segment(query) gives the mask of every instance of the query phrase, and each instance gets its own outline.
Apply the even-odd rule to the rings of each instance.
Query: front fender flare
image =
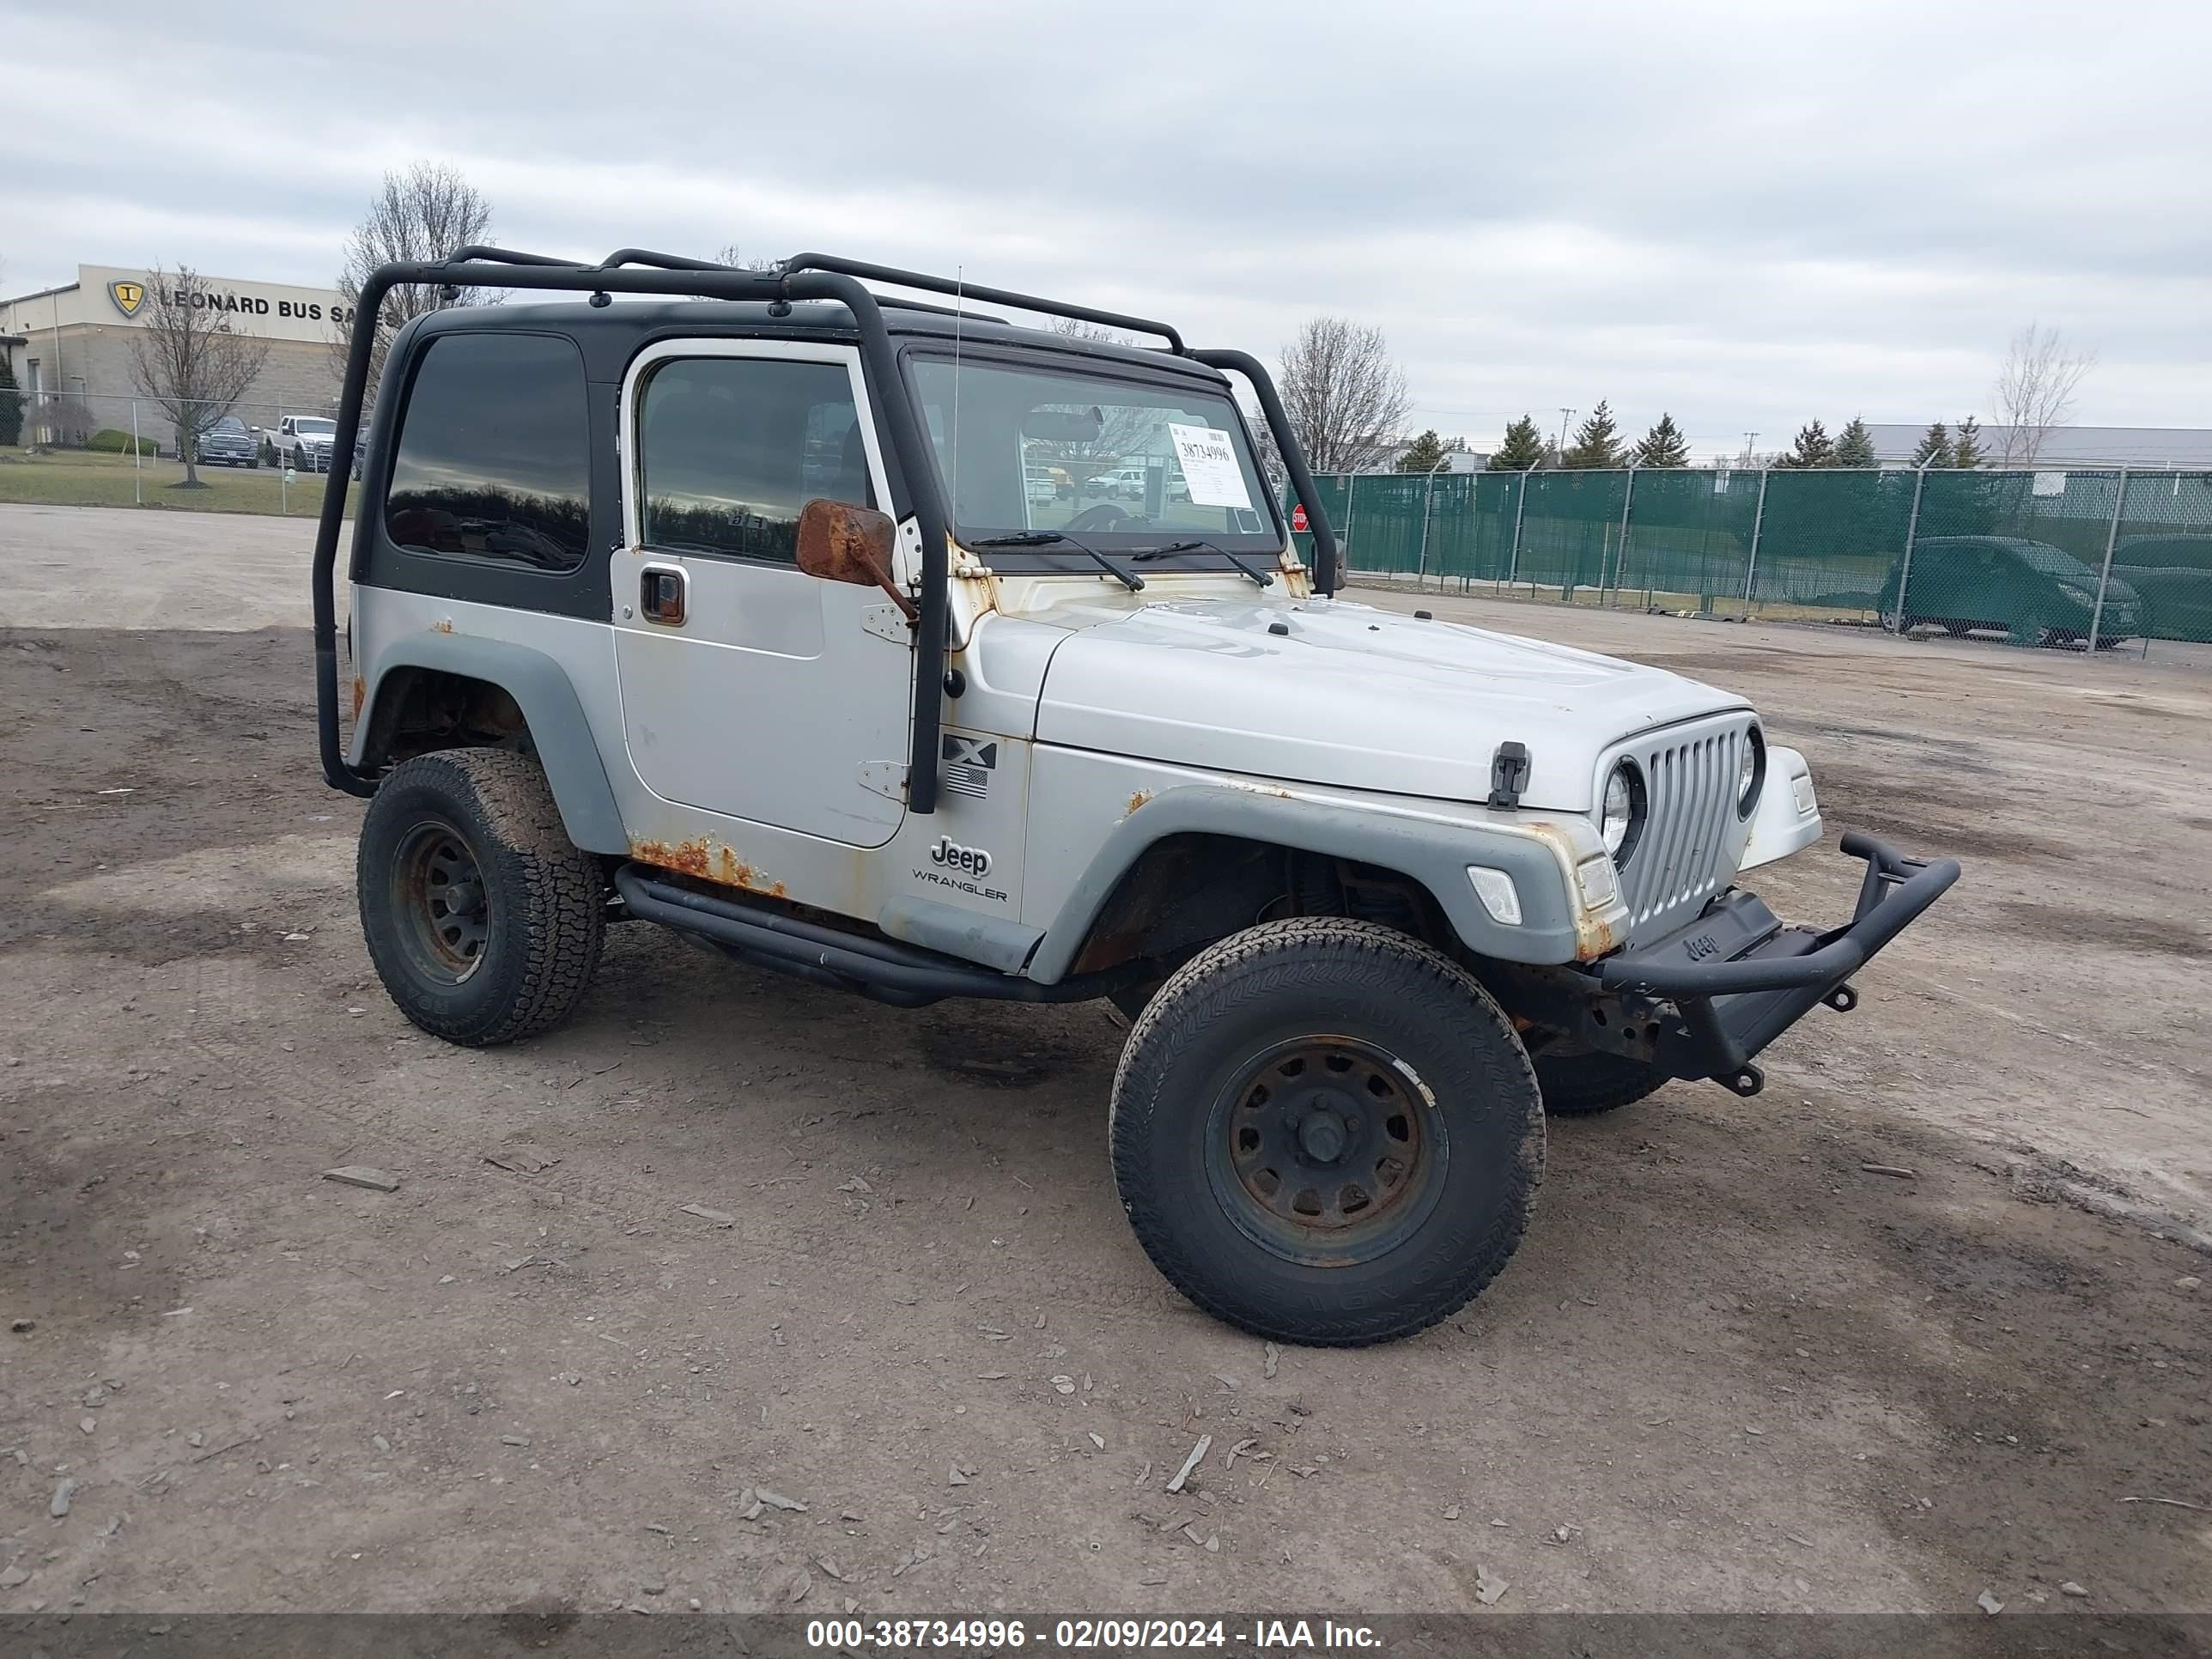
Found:
[[[514,698],[527,725],[529,734],[573,845],[586,852],[620,854],[629,851],[623,823],[583,707],[568,672],[547,653],[509,641],[429,630],[397,639],[378,654],[354,732],[351,763],[358,768],[375,763],[365,751],[380,698],[395,669],[422,668],[496,685]]]
[[[1029,976],[1052,984],[1067,973],[1116,884],[1150,846],[1171,836],[1192,832],[1224,836],[1395,870],[1420,884],[1434,898],[1467,947],[1480,955],[1522,963],[1559,964],[1580,957],[1570,877],[1575,850],[1561,822],[1541,813],[1497,814],[1494,822],[1472,822],[1310,799],[1262,787],[1198,784],[1167,788],[1121,820],[1109,835],[1054,919],[1031,959]],[[1488,866],[1512,874],[1523,916],[1517,927],[1498,923],[1482,906],[1467,873],[1469,866]]]

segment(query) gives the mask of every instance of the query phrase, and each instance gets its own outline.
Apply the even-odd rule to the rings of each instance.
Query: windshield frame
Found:
[[[1278,568],[1285,548],[1295,548],[1247,415],[1227,377],[1162,351],[1154,362],[1130,360],[1141,348],[1115,346],[1106,351],[987,337],[959,344],[961,363],[1119,381],[1154,390],[1200,392],[1227,404],[1259,483],[1255,508],[1262,511],[1266,529],[1254,532],[1208,532],[1170,525],[1075,532],[1118,563],[1161,544],[1201,539]],[[956,356],[951,335],[933,333],[901,341],[897,355],[903,386],[946,507],[947,534],[955,544],[974,550],[990,566],[1031,574],[1085,575],[1109,580],[1091,557],[1071,544],[978,548],[978,540],[1028,526],[963,526],[932,430],[916,369],[921,362],[945,363]],[[1145,561],[1144,574],[1218,573],[1243,580],[1218,552],[1201,548]],[[1052,533],[1048,526],[1034,526],[1039,534]]]

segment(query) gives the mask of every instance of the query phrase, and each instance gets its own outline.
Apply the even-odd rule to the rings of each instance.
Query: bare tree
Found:
[[[1054,475],[1055,488],[1079,497],[1088,480],[1153,450],[1166,447],[1163,417],[1157,406],[1103,403],[1097,404],[1045,404],[1042,408],[1079,416],[1096,412],[1100,420],[1091,434],[1037,443],[1030,453]],[[1054,318],[1045,322],[1046,330],[1077,343],[1132,344],[1125,333],[1079,319]]]
[[[1288,472],[1272,429],[1267,422],[1264,412],[1256,403],[1243,407],[1243,415],[1253,441],[1255,458],[1270,491],[1279,497],[1288,480]]]
[[[333,349],[342,373],[350,346],[353,320],[365,283],[380,266],[392,262],[426,262],[442,259],[463,246],[486,241],[493,216],[489,203],[457,169],[444,164],[419,160],[402,172],[388,172],[348,243],[336,286],[348,319],[332,331]],[[403,286],[390,292],[379,307],[364,401],[374,402],[393,335],[413,318],[447,307],[495,302],[501,296],[494,290]]]
[[[747,270],[763,272],[775,271],[781,262],[772,257],[743,254],[739,244],[730,242],[723,245],[711,258],[718,264]]]
[[[1998,449],[2001,466],[2033,466],[2051,430],[2063,423],[2074,407],[2075,388],[2097,360],[2095,349],[2074,350],[2056,328],[2043,329],[2033,321],[2012,337],[1992,391],[2003,434]]]
[[[1074,318],[1060,317],[1049,319],[1046,325],[1049,331],[1078,343],[1097,343],[1124,346],[1133,343],[1128,336],[1120,331]]]
[[[173,272],[156,268],[148,272],[143,319],[132,344],[137,387],[169,417],[176,430],[179,457],[187,467],[182,488],[203,488],[197,473],[198,446],[205,433],[230,411],[259,375],[269,352],[269,343],[243,332],[223,309],[220,292],[210,289],[196,272],[182,264]]]
[[[1411,404],[1403,375],[1390,356],[1382,331],[1339,317],[1319,317],[1308,321],[1283,353],[1278,384],[1291,428],[1314,471],[1357,471],[1372,465],[1394,447],[1396,432]]]

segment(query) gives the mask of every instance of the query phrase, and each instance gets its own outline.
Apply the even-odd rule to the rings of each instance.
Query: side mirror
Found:
[[[909,623],[919,621],[918,609],[896,586],[890,569],[896,539],[896,522],[883,512],[850,503],[817,498],[805,503],[797,522],[797,565],[801,571],[825,580],[881,587],[898,606]]]

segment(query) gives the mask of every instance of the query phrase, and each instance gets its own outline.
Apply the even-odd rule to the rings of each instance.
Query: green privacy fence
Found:
[[[2153,639],[2212,643],[2212,473],[2129,471],[2003,471],[1628,469],[1518,473],[1328,475],[1315,481],[1353,574],[1594,605],[1771,619],[1859,623],[1899,631],[1993,637],[2029,646],[2145,649]]]

